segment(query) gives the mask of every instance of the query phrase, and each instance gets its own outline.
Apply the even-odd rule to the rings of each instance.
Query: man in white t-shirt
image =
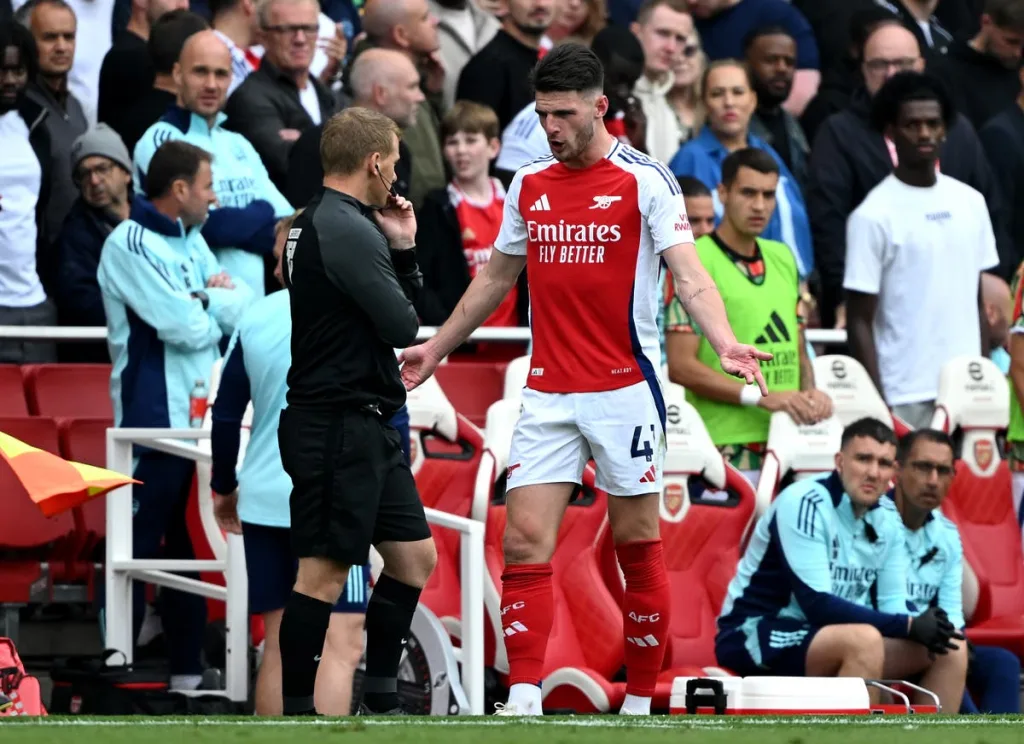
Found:
[[[872,123],[894,144],[897,162],[894,172],[874,188],[848,219],[844,287],[847,293],[848,332],[852,354],[863,363],[894,413],[916,428],[928,426],[932,418],[941,366],[955,356],[988,354],[988,336],[981,333],[980,274],[998,265],[995,237],[983,195],[965,184],[937,171],[938,150],[954,117],[953,105],[940,82],[924,73],[903,72],[890,79],[874,98]]]

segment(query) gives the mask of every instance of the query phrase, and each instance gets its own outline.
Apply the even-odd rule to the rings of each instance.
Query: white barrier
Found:
[[[206,690],[192,694],[219,694],[242,703],[248,696],[248,648],[249,630],[248,591],[242,537],[228,534],[223,560],[166,560],[133,558],[132,527],[133,509],[132,484],[112,491],[107,495],[105,587],[106,648],[121,650],[130,664],[133,659],[132,583],[137,580],[226,602],[227,647],[224,691]],[[425,509],[428,522],[460,532],[462,594],[461,605],[463,636],[457,656],[461,661],[461,681],[468,698],[470,715],[484,715],[484,523],[430,509]],[[200,463],[210,464],[210,455],[190,442],[209,438],[210,430],[145,428],[127,429],[107,429],[107,468],[123,474],[132,474],[133,445],[138,444]],[[178,572],[202,572],[219,572],[225,576],[225,587],[181,576]]]
[[[103,327],[40,326],[0,326],[0,339],[42,340],[66,342],[106,341],[108,331]],[[469,336],[471,342],[529,343],[531,339],[530,329],[517,327],[510,328],[489,327],[479,329]],[[844,344],[847,338],[845,330],[825,329],[808,329],[805,334],[809,342],[816,344]],[[417,335],[417,341],[423,341],[435,335],[439,328],[430,326],[422,326]]]

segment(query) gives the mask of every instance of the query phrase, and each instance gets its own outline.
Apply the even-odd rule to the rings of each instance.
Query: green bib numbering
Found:
[[[800,385],[800,358],[797,310],[799,294],[797,269],[790,250],[784,243],[758,239],[765,267],[764,281],[759,285],[754,284],[736,265],[733,259],[708,234],[696,242],[697,251],[704,267],[716,284],[724,302],[729,322],[739,342],[752,345],[775,356],[771,361],[762,363],[762,372],[770,392],[798,390]],[[759,407],[749,407],[709,400],[687,390],[686,399],[697,409],[716,445],[763,443],[767,440],[771,412]],[[702,334],[697,358],[707,366],[724,375],[718,355]]]

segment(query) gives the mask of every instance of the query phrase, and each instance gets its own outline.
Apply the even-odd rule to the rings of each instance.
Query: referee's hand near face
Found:
[[[367,658],[361,707],[364,713],[398,713],[397,670],[419,596],[436,562],[436,551],[413,478],[402,452],[400,434],[387,423],[406,400],[394,350],[414,343],[419,324],[412,304],[422,284],[414,249],[416,222],[411,203],[391,193],[399,151],[399,130],[390,118],[356,106],[333,116],[324,127],[320,148],[325,173],[323,185],[288,231],[283,272],[289,292],[292,319],[291,366],[288,375],[287,407],[282,413],[278,432],[282,462],[293,484],[290,500],[292,546],[299,559],[297,582],[285,609],[280,632],[284,714],[311,713],[315,679],[332,608],[342,591],[350,566],[365,564],[372,544],[385,560],[366,612]]]

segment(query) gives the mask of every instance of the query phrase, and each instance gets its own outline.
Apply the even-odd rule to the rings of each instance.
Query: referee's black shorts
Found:
[[[288,407],[281,413],[279,431],[279,443],[283,466],[293,482],[290,504],[292,546],[297,557],[324,557],[346,565],[363,565],[368,559],[370,546],[389,541],[408,542],[429,538],[431,534],[411,471],[404,459],[399,433],[377,414],[367,410],[352,410],[325,412]]]

